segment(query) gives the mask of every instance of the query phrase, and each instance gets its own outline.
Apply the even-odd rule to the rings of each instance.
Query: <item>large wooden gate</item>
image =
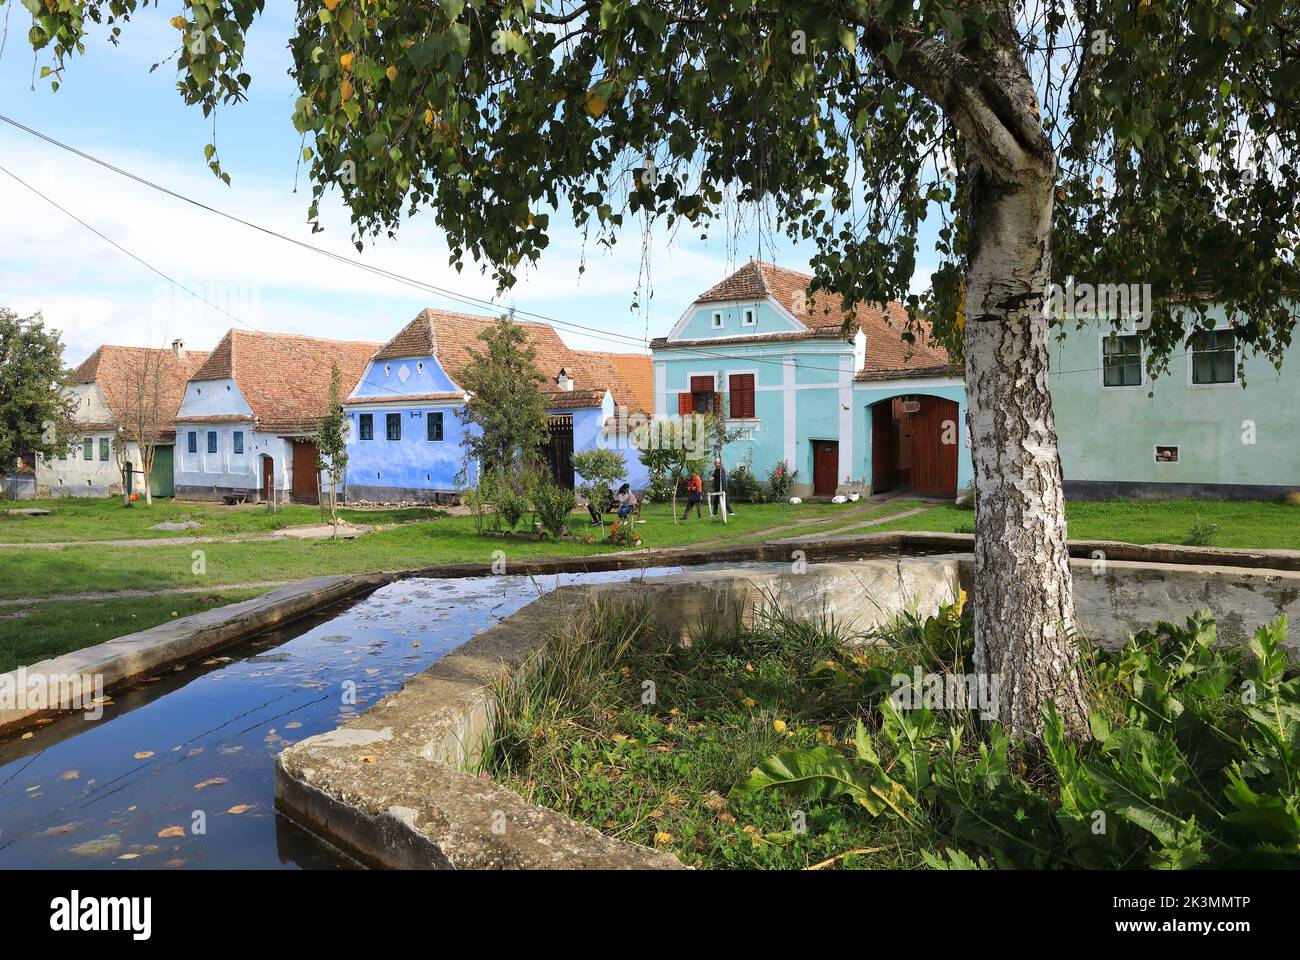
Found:
[[[960,441],[959,408],[955,402],[934,396],[920,396],[913,398],[920,408],[910,414],[912,425],[912,492],[920,494],[947,497],[956,497],[958,446]]]

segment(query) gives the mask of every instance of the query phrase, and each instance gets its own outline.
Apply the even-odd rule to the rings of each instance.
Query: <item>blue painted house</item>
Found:
[[[800,496],[879,492],[903,488],[921,494],[950,497],[970,483],[972,475],[963,380],[942,348],[925,342],[912,346],[900,339],[907,319],[901,304],[891,303],[884,308],[859,304],[846,312],[839,296],[809,293],[810,275],[753,260],[696,298],[667,336],[652,341],[655,408],[659,417],[721,410],[741,437],[724,450],[728,468],[747,461],[760,480],[782,460],[798,473],[791,493]]]
[[[375,353],[343,407],[349,424],[346,496],[350,502],[440,502],[451,499],[465,488],[458,478],[463,459],[461,422],[456,415],[468,398],[456,379],[471,359],[470,350],[483,346],[477,337],[495,322],[490,318],[427,308]],[[569,349],[550,325],[521,322],[548,384],[545,388],[550,435],[543,451],[559,484],[571,487],[578,481],[571,464],[572,453],[603,445],[606,426],[620,410],[647,413],[651,400],[650,358],[644,355],[599,353]],[[644,486],[644,469],[635,456],[628,456],[629,481]]]

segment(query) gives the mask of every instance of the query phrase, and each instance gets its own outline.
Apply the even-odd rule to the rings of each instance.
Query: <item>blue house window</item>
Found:
[[[208,454],[216,454],[218,449],[217,444],[217,435],[216,431],[208,431],[206,448]]]
[[[188,431],[187,436],[187,449],[188,453],[193,454],[197,453],[197,431]]]
[[[390,413],[386,415],[386,438],[390,441],[397,441],[401,439],[401,413]]]
[[[427,414],[426,424],[428,441],[443,441],[444,437],[443,430],[443,412],[431,412]]]
[[[233,453],[239,455],[244,453],[244,436],[243,431],[233,431]]]
[[[373,414],[359,414],[359,434],[361,440],[373,440]]]

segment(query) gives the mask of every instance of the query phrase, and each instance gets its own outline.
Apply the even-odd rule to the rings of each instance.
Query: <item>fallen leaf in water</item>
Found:
[[[205,748],[199,747],[193,748],[187,752],[186,756],[189,757],[195,756],[201,754]]]
[[[26,792],[30,793],[40,789],[42,785],[36,785],[26,788]]]
[[[186,862],[186,860],[182,858],[175,858],[164,863],[163,866],[167,868],[177,868],[183,866]]]
[[[366,755],[358,758],[358,762],[363,763],[375,763],[378,759],[378,755]]]
[[[71,769],[66,771],[61,775],[61,779],[66,780],[71,780],[79,778],[79,771],[75,769]]]
[[[223,784],[229,781],[224,777],[214,777],[196,784],[194,788],[197,790],[210,786]]]
[[[173,825],[165,828],[156,835],[160,838],[173,837],[182,837],[186,835],[183,827],[177,825]]]
[[[226,813],[238,815],[248,811],[257,806],[257,804],[237,804],[228,809]]]
[[[34,721],[36,725],[46,725],[51,723],[54,721],[50,718],[42,718]]]
[[[177,672],[185,670],[187,665],[183,664],[179,664],[175,666],[174,665],[173,670]]]
[[[418,641],[413,641],[412,643],[412,647],[418,648],[422,646],[421,645]]]
[[[140,854],[134,853],[126,853],[117,857],[116,859],[121,860],[131,860],[139,858]]]
[[[134,754],[134,758],[138,760],[146,759],[154,756],[155,755],[153,751],[139,751]]]
[[[66,824],[49,828],[40,835],[43,836],[56,836],[68,834],[76,830],[81,824],[81,822],[71,822]]]
[[[292,721],[286,724],[286,729],[297,729],[302,727],[302,723],[298,721]]]
[[[35,735],[31,732],[25,732],[21,737],[22,740],[26,740],[30,739]]]

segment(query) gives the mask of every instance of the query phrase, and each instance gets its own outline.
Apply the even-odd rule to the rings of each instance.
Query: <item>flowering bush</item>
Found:
[[[606,540],[609,543],[622,546],[639,546],[642,541],[637,535],[635,529],[635,523],[634,519],[616,520],[611,522]]]
[[[772,467],[768,474],[772,501],[779,502],[787,500],[790,488],[798,474],[798,470],[791,470],[787,462],[783,460]]]

